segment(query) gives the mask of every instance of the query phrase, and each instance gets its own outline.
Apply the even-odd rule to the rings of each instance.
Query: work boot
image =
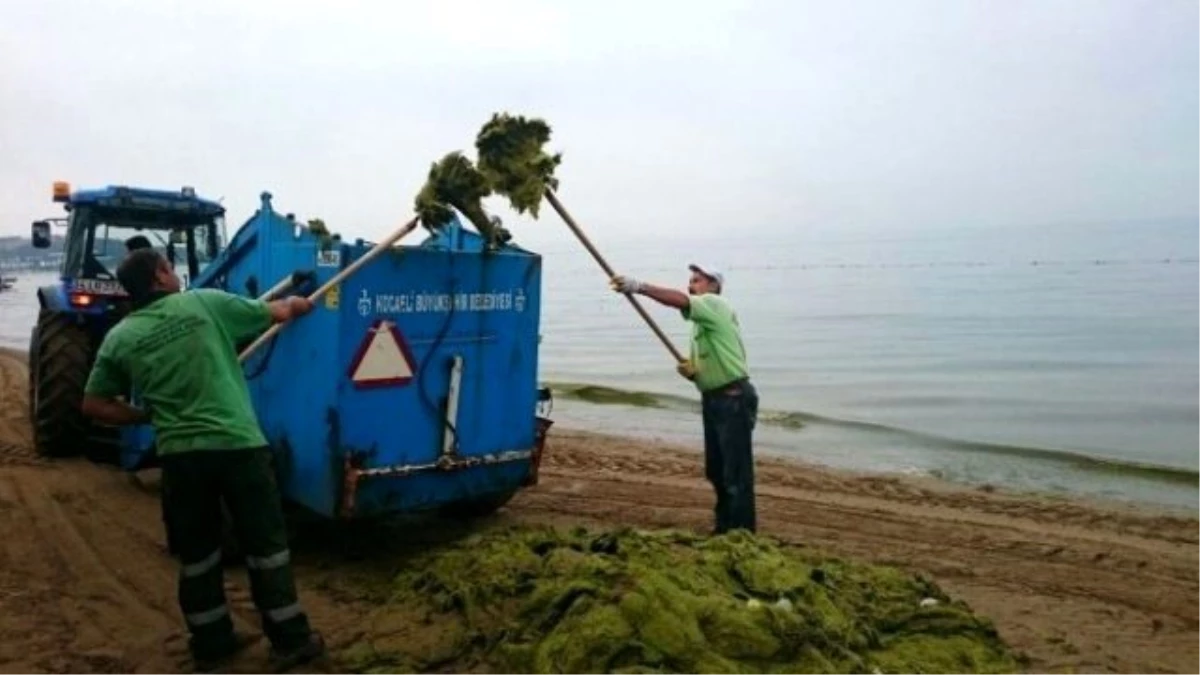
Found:
[[[284,672],[296,666],[307,663],[324,656],[326,652],[324,641],[320,633],[316,631],[312,631],[305,642],[293,647],[281,649],[273,645],[270,650],[269,657],[269,664],[272,671],[278,673]]]
[[[233,632],[224,642],[209,646],[198,646],[193,642],[191,648],[195,672],[202,673],[212,672],[225,665],[238,654],[258,639],[239,632]]]

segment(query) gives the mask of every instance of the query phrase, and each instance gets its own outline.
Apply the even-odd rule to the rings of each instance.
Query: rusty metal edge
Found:
[[[493,465],[535,458],[540,452],[540,447],[536,449],[507,451],[464,458],[452,458],[445,455],[432,463],[388,466],[365,469],[355,466],[352,456],[348,455],[343,459],[343,487],[342,502],[339,515],[343,518],[351,518],[354,514],[358,485],[364,479],[371,478],[404,477],[419,473],[433,471],[450,472],[482,466]]]

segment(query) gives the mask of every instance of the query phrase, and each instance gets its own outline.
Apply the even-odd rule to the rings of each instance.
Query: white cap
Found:
[[[724,278],[722,273],[717,268],[709,266],[703,266],[695,263],[689,264],[689,270],[696,272],[715,280],[720,287],[724,290]]]

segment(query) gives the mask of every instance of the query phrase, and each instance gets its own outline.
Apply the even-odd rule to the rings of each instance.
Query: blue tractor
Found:
[[[67,216],[32,223],[32,246],[45,249],[53,245],[52,223],[65,226],[59,283],[37,289],[39,316],[31,335],[29,354],[29,411],[37,453],[47,457],[63,457],[83,452],[96,461],[115,462],[120,454],[120,430],[95,424],[83,416],[80,409],[84,386],[103,336],[131,309],[128,296],[116,278],[116,269],[129,251],[141,247],[155,247],[172,263],[185,285],[203,271],[204,267],[220,253],[224,236],[224,208],[220,203],[197,196],[192,188],[170,191],[118,186],[72,192],[65,182],[55,182],[52,201],[63,204]]]

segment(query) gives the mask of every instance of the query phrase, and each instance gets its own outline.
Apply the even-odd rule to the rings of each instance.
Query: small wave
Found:
[[[666,408],[665,400],[678,398],[679,402],[688,403],[680,397],[637,391],[627,390],[599,385],[564,383],[549,383],[549,387],[556,396],[598,404],[619,405],[648,408]]]
[[[1062,449],[972,441],[870,422],[837,418],[799,411],[760,410],[759,423],[794,430],[813,425],[841,427],[918,443],[927,446],[954,451],[995,454],[1066,464],[1082,470],[1136,476],[1181,484],[1200,485],[1200,471],[1189,468],[1102,457]],[[641,408],[682,411],[699,414],[701,409],[698,400],[676,395],[623,389],[603,385],[565,382],[553,382],[548,385],[556,396],[600,405],[622,405]]]
[[[700,413],[701,408],[698,400],[675,395],[622,389],[602,385],[579,383],[553,382],[548,384],[555,396],[601,405],[622,405],[641,408],[662,409]],[[758,419],[760,423],[792,429],[799,429],[804,426],[803,415],[795,412],[764,410],[759,412]]]
[[[907,434],[941,442],[946,447],[953,449],[1006,455],[1067,464],[1082,470],[1147,478],[1173,483],[1200,486],[1200,471],[1188,468],[1140,462],[1131,460],[1100,457],[1070,450],[965,441],[903,430]]]

